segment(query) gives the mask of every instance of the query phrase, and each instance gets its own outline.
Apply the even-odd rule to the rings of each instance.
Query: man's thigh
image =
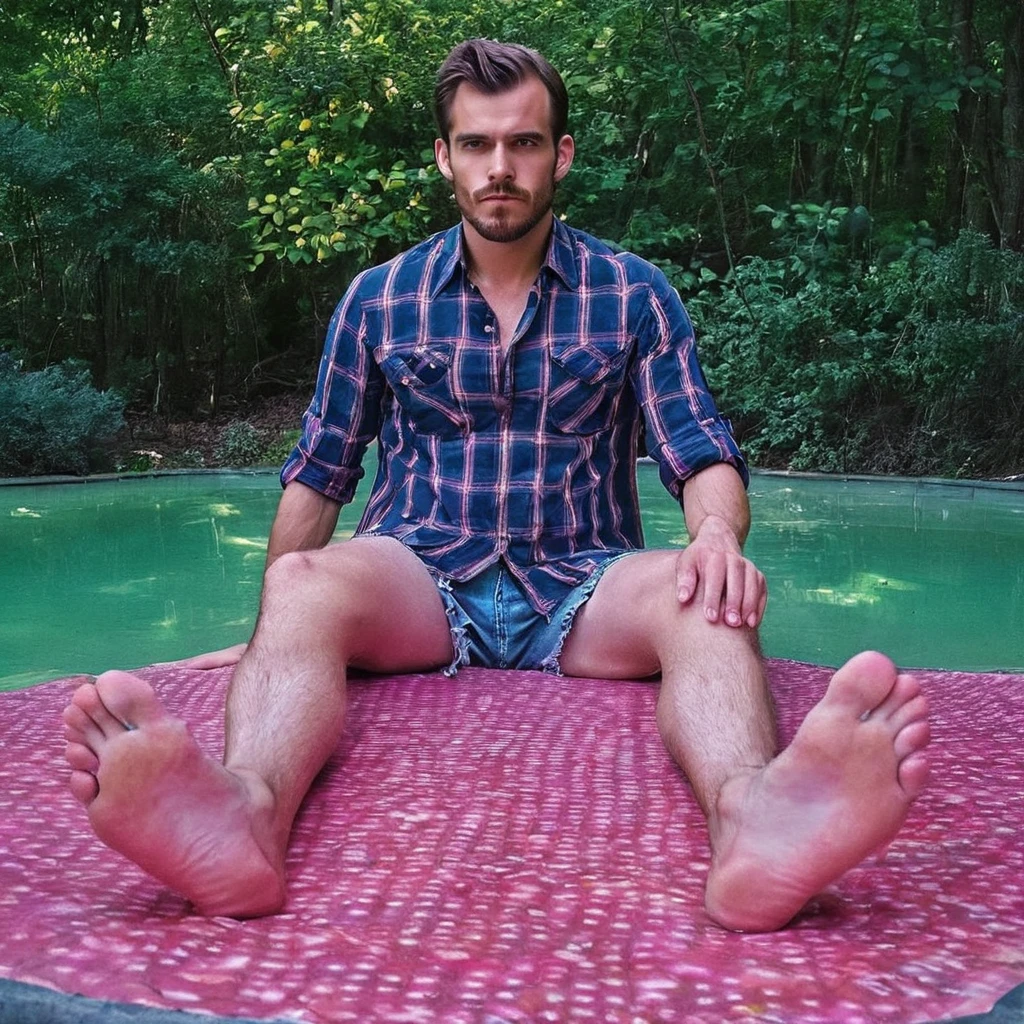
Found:
[[[609,678],[640,678],[660,671],[661,653],[669,646],[699,654],[734,645],[745,648],[751,645],[754,633],[708,622],[697,600],[681,606],[677,598],[676,564],[679,551],[674,549],[640,551],[615,561],[600,579],[591,598],[581,609],[566,640],[560,660],[560,670],[567,675]]]
[[[599,581],[593,594],[580,610],[566,639],[559,662],[560,670],[567,675],[610,678],[641,678],[658,672],[660,668],[655,642],[656,620],[663,620],[667,594],[671,594],[674,582],[676,552],[667,550],[644,550],[619,559],[609,567]]]
[[[407,672],[449,666],[454,656],[449,622],[434,580],[421,560],[395,538],[362,536],[331,545],[311,555],[314,578],[308,581],[315,590],[317,576],[328,585],[323,600],[324,615],[316,627],[330,634],[335,628],[337,639],[345,645],[350,666],[374,672]]]
[[[641,551],[615,561],[600,579],[590,600],[581,608],[563,648],[559,667],[565,675],[606,678],[641,678],[660,671],[662,655],[692,657],[696,663],[726,656],[739,664],[758,650],[756,631],[708,622],[698,599],[681,605],[677,596],[676,566],[679,550],[672,549]]]

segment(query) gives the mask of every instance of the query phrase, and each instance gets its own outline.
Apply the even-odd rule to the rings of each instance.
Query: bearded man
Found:
[[[225,761],[208,759],[142,679],[113,671],[77,691],[65,714],[72,787],[101,839],[192,900],[201,914],[243,916],[275,913],[286,901],[285,856],[291,824],[306,792],[341,736],[347,669],[397,673],[480,665],[603,678],[661,677],[656,721],[668,750],[685,773],[707,818],[712,856],[704,903],[710,916],[727,929],[762,931],[782,927],[823,887],[893,837],[926,780],[927,706],[918,684],[879,653],[863,652],[841,668],[786,750],[778,753],[772,704],[756,638],[767,600],[764,577],[742,552],[750,521],[744,459],[706,388],[687,312],[660,270],[630,253],[619,253],[552,216],[552,196],[574,161],[565,86],[549,62],[525,47],[472,39],[452,51],[438,74],[436,162],[453,188],[461,223],[356,278],[335,312],[301,439],[281,472],[284,490],[271,534],[260,615],[249,646],[195,662],[207,666],[239,659],[227,698]],[[682,507],[691,542],[684,550],[644,550],[634,469],[641,421],[662,481]],[[340,506],[352,499],[369,442],[377,441],[377,475],[355,538],[330,545]]]

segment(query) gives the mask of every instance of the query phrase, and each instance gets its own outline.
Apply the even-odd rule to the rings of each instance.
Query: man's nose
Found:
[[[493,148],[491,165],[489,174],[490,180],[495,181],[506,180],[513,177],[514,173],[512,163],[509,152],[504,145],[498,145]]]

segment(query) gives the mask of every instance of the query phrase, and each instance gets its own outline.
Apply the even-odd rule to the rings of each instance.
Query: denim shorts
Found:
[[[460,583],[430,570],[444,604],[451,631],[454,659],[443,674],[453,677],[461,665],[476,665],[490,668],[538,670],[560,675],[559,660],[564,642],[572,627],[576,613],[590,597],[604,573],[613,563],[635,552],[629,551],[606,560],[582,583],[576,586],[548,616],[535,610],[507,566],[501,560],[469,580]]]

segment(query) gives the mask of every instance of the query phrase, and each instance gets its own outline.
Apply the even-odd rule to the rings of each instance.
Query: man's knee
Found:
[[[730,643],[742,642],[757,648],[757,630],[748,628],[728,626],[721,621],[711,622],[705,614],[701,587],[686,603],[680,602],[677,569],[678,550],[672,549],[647,550],[623,559],[608,574],[610,585],[602,596],[605,602],[610,601],[622,617],[622,609],[629,609],[629,620],[635,630],[648,641],[652,648],[660,650],[666,640],[673,641],[682,634],[694,642],[714,644],[720,640]]]
[[[280,556],[265,570],[263,583],[265,600],[268,595],[291,594],[302,591],[310,586],[321,573],[320,568],[323,550],[290,552]]]
[[[677,550],[655,549],[642,552],[624,559],[615,567],[618,571],[612,582],[618,599],[640,612],[640,619],[654,626],[687,614],[689,609],[679,604],[676,571]]]
[[[375,575],[372,553],[363,544],[348,541],[315,550],[290,552],[279,557],[265,572],[262,600],[264,607],[286,605],[292,608],[314,605],[318,608],[331,608],[336,614],[341,605],[352,605],[372,594]]]

